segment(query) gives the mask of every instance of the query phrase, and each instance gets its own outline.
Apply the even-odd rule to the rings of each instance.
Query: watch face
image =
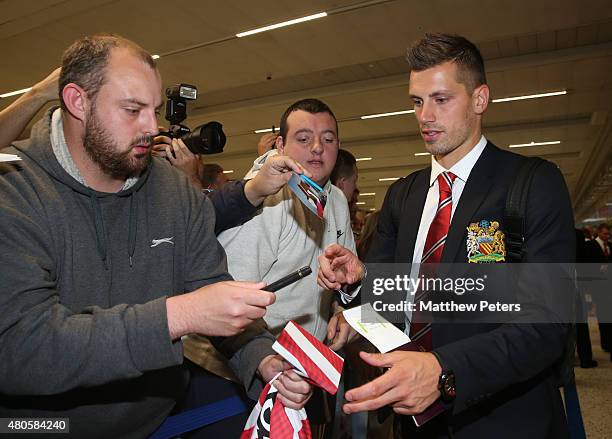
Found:
[[[456,393],[455,387],[454,384],[454,379],[452,383],[448,382],[447,383],[445,386],[445,393],[446,393],[448,397],[455,397]]]
[[[447,402],[454,400],[456,396],[455,377],[452,372],[443,372],[440,378],[440,388],[442,399]]]

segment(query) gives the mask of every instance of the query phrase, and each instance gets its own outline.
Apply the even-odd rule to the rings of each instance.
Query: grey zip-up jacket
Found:
[[[50,145],[50,112],[32,128],[32,138],[14,144],[23,161],[0,166],[0,417],[65,417],[70,419],[71,437],[147,437],[165,419],[186,387],[188,375],[183,366],[182,342],[170,340],[165,300],[167,296],[194,290],[204,285],[231,278],[227,272],[225,253],[214,236],[214,213],[211,202],[191,186],[185,177],[162,160],[155,159],[132,188],[115,193],[100,193],[78,183],[59,164]],[[264,354],[254,341],[236,353],[232,339],[217,339],[218,344],[243,380],[248,381]]]

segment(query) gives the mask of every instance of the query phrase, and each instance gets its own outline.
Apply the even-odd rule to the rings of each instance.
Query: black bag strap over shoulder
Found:
[[[527,157],[523,162],[519,168],[515,179],[510,188],[506,199],[506,203],[504,213],[504,220],[506,239],[506,260],[509,262],[520,262],[523,257],[523,251],[522,249],[525,237],[526,225],[526,212],[529,189],[539,166],[546,161],[538,157]]]
[[[537,157],[530,157],[525,159],[519,168],[516,177],[507,195],[504,213],[504,219],[506,238],[506,261],[517,263],[522,261],[524,255],[523,250],[526,228],[526,213],[529,190],[537,170],[546,160]],[[557,365],[556,370],[558,385],[563,386],[574,385],[574,373],[572,364],[575,347],[575,337],[571,337],[574,332],[570,331],[566,343],[567,345],[563,357]]]

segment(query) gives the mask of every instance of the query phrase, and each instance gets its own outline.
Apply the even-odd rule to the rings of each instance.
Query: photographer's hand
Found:
[[[153,155],[161,157],[166,158],[166,150],[167,146],[171,146],[173,140],[169,137],[164,135],[159,135],[154,138],[154,143],[152,151]],[[162,126],[158,126],[159,132],[167,132],[166,128]]]
[[[312,175],[307,171],[297,162],[287,156],[277,155],[267,157],[266,161],[255,177],[247,182],[244,189],[245,195],[249,201],[254,206],[259,206],[267,196],[277,192],[287,183],[291,176],[291,171],[311,177]]]
[[[199,177],[199,171],[201,163],[199,155],[192,153],[181,139],[172,139],[171,145],[166,145],[166,156],[172,165],[186,174],[195,185],[202,189],[201,183]]]
[[[153,154],[159,156],[164,157],[175,167],[184,173],[199,190],[203,189],[199,176],[200,172],[201,162],[199,156],[192,153],[181,139],[170,139],[169,137],[161,135],[154,138]],[[163,127],[159,127],[161,132]]]

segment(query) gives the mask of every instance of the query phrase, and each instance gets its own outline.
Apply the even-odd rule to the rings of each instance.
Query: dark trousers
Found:
[[[577,292],[575,305],[577,318],[575,327],[576,335],[576,343],[577,351],[581,364],[586,364],[592,362],[592,350],[588,324],[588,315],[586,303],[582,294]]]
[[[188,433],[183,434],[180,438],[191,439],[239,439],[249,415],[256,402],[248,398],[242,386],[211,373],[185,359],[185,363],[190,371],[191,378],[188,390],[184,398],[176,407],[173,414],[197,408],[201,406],[235,396],[239,396],[248,408],[246,411]]]
[[[588,323],[576,323],[576,337],[577,351],[581,364],[586,364],[592,361],[592,350],[590,337]]]
[[[182,401],[175,407],[174,414],[200,407],[204,405],[235,396],[239,396],[248,408],[246,411],[185,434],[181,435],[183,439],[238,439],[242,433],[247,420],[256,402],[248,398],[242,386],[211,373],[185,358],[185,364],[189,369],[191,376],[190,383],[186,394]],[[321,430],[321,426],[329,422],[331,417],[330,410],[327,400],[327,394],[320,389],[316,388],[313,393],[305,408],[314,433]]]
[[[611,351],[612,341],[612,323],[599,323],[599,328],[601,340],[601,346],[604,351],[609,352]]]
[[[612,345],[612,321],[612,305],[611,307],[612,300],[606,296],[601,297],[601,293],[596,302],[596,313],[599,324],[601,346],[604,351],[610,352]]]

